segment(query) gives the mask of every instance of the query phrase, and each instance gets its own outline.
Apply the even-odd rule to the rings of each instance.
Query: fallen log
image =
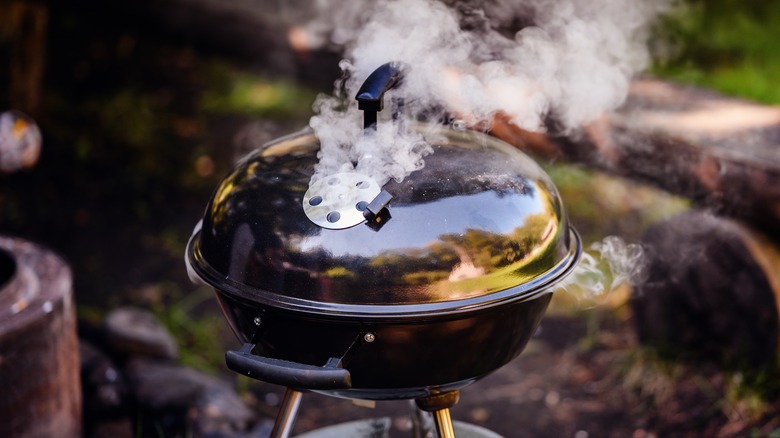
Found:
[[[677,358],[705,359],[731,366],[758,369],[773,368],[779,366],[780,314],[780,248],[773,241],[733,220],[720,218],[703,211],[690,211],[657,224],[649,229],[643,239],[648,258],[647,277],[636,285],[630,302],[639,340]]]
[[[673,193],[686,197],[716,213],[743,219],[773,234],[780,231],[780,107],[764,106],[700,89],[652,79],[640,79],[633,82],[627,102],[616,111],[606,115],[584,127],[581,131],[565,136],[548,135],[524,131],[499,116],[493,123],[491,134],[537,156],[577,162],[626,177],[650,183]]]

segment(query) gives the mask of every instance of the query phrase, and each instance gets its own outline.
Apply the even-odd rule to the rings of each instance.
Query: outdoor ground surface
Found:
[[[182,262],[183,247],[215,184],[239,154],[235,145],[259,144],[305,125],[313,93],[279,78],[273,78],[131,24],[102,23],[71,10],[52,11],[44,110],[39,119],[44,136],[44,152],[39,166],[29,172],[0,179],[0,230],[37,240],[63,254],[74,268],[80,317],[93,318],[119,304],[142,304],[154,310],[179,337],[184,362],[236,378],[225,371],[220,359],[225,348],[237,348],[207,291],[188,284]],[[780,404],[776,395],[761,393],[761,379],[701,363],[686,363],[660,358],[636,342],[626,301],[630,291],[623,289],[594,301],[559,291],[537,334],[519,358],[463,391],[460,402],[452,411],[453,419],[483,426],[507,437],[780,437]],[[576,226],[589,242],[615,233],[630,242],[637,241],[648,224],[685,209],[685,202],[647,188],[572,167],[550,167]],[[313,394],[304,395],[295,431],[302,432],[349,420],[391,416],[394,436],[403,436],[409,405],[404,402],[380,402],[375,409],[354,406],[351,402]],[[238,385],[267,422],[274,416],[283,388],[241,379]],[[277,104],[267,92],[282,89],[296,96],[303,106],[291,108]],[[242,98],[241,86],[257,91],[255,100]]]
[[[637,346],[630,325],[623,310],[592,309],[576,313],[555,311],[557,306],[555,302],[543,321],[539,333],[519,357],[494,373],[463,390],[460,401],[452,410],[452,419],[479,425],[509,438],[534,437],[777,437],[780,430],[780,404],[760,406],[754,396],[733,394],[738,376],[718,371],[716,367],[704,364],[677,364],[661,361]],[[346,421],[389,416],[393,422],[392,437],[408,436],[410,405],[404,401],[378,402],[374,409],[354,405],[349,401],[309,393],[304,395],[294,431],[300,433]],[[258,400],[258,408],[270,417],[276,410],[267,403],[277,401],[283,393],[280,388],[265,384],[256,384],[251,392]]]

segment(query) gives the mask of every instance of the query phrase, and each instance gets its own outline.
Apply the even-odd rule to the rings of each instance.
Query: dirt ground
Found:
[[[739,375],[719,371],[714,365],[669,363],[654,357],[652,353],[638,346],[628,319],[614,316],[614,312],[599,308],[582,311],[575,316],[559,314],[554,307],[543,320],[537,334],[523,353],[507,365],[462,391],[460,401],[451,411],[454,420],[479,425],[508,438],[539,437],[768,437],[780,434],[780,404],[762,405],[748,395],[733,394]],[[391,437],[409,436],[410,402],[378,402],[374,408],[356,406],[352,402],[311,393],[304,395],[294,431],[300,433],[341,422],[388,416],[392,421]],[[257,384],[252,391],[259,399],[257,407],[271,418],[283,391],[271,385]]]

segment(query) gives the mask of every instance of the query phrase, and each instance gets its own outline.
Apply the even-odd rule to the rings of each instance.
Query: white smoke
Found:
[[[605,297],[620,286],[624,284],[635,284],[644,279],[647,274],[647,260],[645,251],[641,244],[628,243],[616,236],[608,236],[601,241],[591,244],[589,248],[583,251],[579,262],[572,273],[558,285],[558,289],[568,290],[575,287],[583,296],[591,298]]]
[[[601,259],[607,262],[611,276],[610,288],[622,283],[628,283],[633,284],[643,280],[647,272],[647,261],[644,248],[639,244],[631,243],[627,244],[623,240],[616,236],[608,236],[601,241],[593,243],[590,248],[599,253]]]
[[[348,0],[318,0],[316,4],[316,18],[305,26],[311,44],[343,46],[346,59],[341,66],[349,78],[343,86],[347,98],[352,99],[363,80],[375,69],[386,62],[396,61],[408,64],[402,91],[409,117],[415,119],[434,108],[441,108],[470,125],[489,128],[492,119],[499,113],[519,127],[534,131],[545,131],[553,119],[557,130],[570,131],[619,106],[625,99],[631,77],[646,66],[649,59],[646,43],[649,26],[667,5],[663,0],[501,0],[479,2],[474,1],[394,0],[356,3]],[[319,173],[342,171],[363,159],[349,147],[357,143],[362,133],[360,117],[352,100],[345,114],[340,96],[320,97],[315,106],[317,114],[310,123],[323,144]],[[418,168],[427,149],[419,147],[420,136],[394,128],[384,133],[382,149],[400,150],[406,162],[396,164],[386,176],[398,179]],[[372,158],[385,168],[391,156],[372,153]]]
[[[390,120],[378,122],[376,131],[364,133],[362,116],[355,103],[344,110],[341,100],[331,96],[320,96],[315,103],[314,108],[318,115],[311,118],[310,123],[320,141],[319,161],[312,182],[332,174],[354,170],[373,179],[381,186],[391,178],[400,181],[411,172],[423,167],[423,157],[433,151],[420,132],[403,129],[404,122]]]

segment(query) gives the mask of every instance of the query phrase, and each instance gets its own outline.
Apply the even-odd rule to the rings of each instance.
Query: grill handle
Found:
[[[341,367],[341,359],[331,357],[323,367],[261,356],[251,353],[256,345],[246,342],[239,351],[231,350],[226,352],[226,362],[229,369],[235,372],[263,381],[296,389],[313,390],[349,389],[352,385],[350,372]]]
[[[364,111],[364,129],[371,129],[376,130],[377,117],[377,113],[382,110],[384,106],[383,99],[385,92],[399,85],[402,81],[404,65],[397,62],[391,62],[382,65],[369,75],[360,88],[355,98],[358,102],[358,108]]]

